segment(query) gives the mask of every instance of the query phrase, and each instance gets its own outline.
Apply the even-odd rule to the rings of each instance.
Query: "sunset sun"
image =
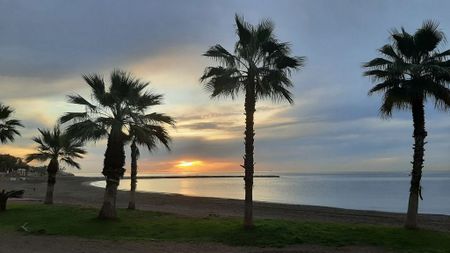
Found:
[[[178,167],[185,168],[197,166],[202,164],[204,162],[200,161],[180,161],[176,166]]]

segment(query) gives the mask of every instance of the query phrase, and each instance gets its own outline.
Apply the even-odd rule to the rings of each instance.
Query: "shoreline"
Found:
[[[399,213],[365,210],[357,210],[320,206],[285,204],[255,201],[254,206],[254,214],[256,218],[265,219],[273,219],[296,220],[327,222],[383,225],[392,226],[403,226],[405,214]],[[178,194],[166,193],[136,192],[136,201],[137,209],[170,213],[183,216],[202,217],[214,216],[241,217],[243,212],[243,200],[206,197],[197,197]],[[54,203],[71,204],[99,208],[103,200],[104,189],[90,185],[91,182],[105,179],[101,177],[78,177],[58,177],[55,187]],[[42,200],[46,189],[46,177],[37,177],[24,181],[10,181],[5,178],[0,178],[0,189],[16,190],[25,189],[24,199]],[[443,231],[450,231],[450,216],[441,214],[419,214],[419,223],[422,228]],[[129,191],[118,190],[117,208],[126,208],[128,203]],[[10,200],[14,202],[22,200]]]
[[[194,178],[243,178],[243,176],[241,175],[179,175],[181,176],[173,175],[169,175],[165,176],[138,176],[135,178],[140,179],[175,179]],[[90,177],[92,176],[74,176],[72,177],[81,178],[85,178],[91,180],[103,180],[106,178],[102,176]],[[280,175],[254,175],[254,178],[280,178]],[[125,176],[121,178],[121,180],[126,179],[131,179],[131,177],[129,176]]]

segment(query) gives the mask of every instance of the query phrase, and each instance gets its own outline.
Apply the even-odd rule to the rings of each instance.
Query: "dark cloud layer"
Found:
[[[59,103],[63,103],[66,94],[73,92],[87,93],[79,74],[96,72],[107,73],[114,68],[129,68],[153,59],[166,62],[160,65],[156,62],[151,67],[165,66],[180,70],[185,63],[186,69],[197,71],[192,65],[199,64],[200,55],[210,46],[219,43],[231,50],[235,39],[233,17],[235,13],[243,14],[252,24],[267,17],[275,21],[278,39],[290,42],[295,55],[307,56],[306,67],[293,75],[295,104],[291,106],[263,102],[257,107],[256,144],[257,167],[296,171],[315,170],[365,170],[369,169],[404,170],[409,168],[412,138],[411,114],[407,112],[394,113],[393,120],[385,121],[378,118],[379,96],[368,97],[367,92],[372,85],[370,80],[362,76],[362,63],[377,56],[376,49],[388,42],[388,32],[391,28],[403,26],[412,33],[426,18],[439,21],[444,32],[450,37],[450,22],[448,18],[449,1],[360,1],[354,0],[332,1],[327,0],[309,1],[283,0],[216,1],[202,0],[187,1],[177,0],[160,1],[58,0],[28,1],[24,0],[0,0],[0,101],[6,101],[21,98],[46,100],[49,95]],[[168,77],[180,77],[175,81],[165,82],[163,77],[157,91],[167,92],[167,106],[177,119],[180,131],[204,132],[219,131],[230,136],[219,140],[209,139],[199,134],[192,136],[175,134],[172,152],[158,151],[152,154],[143,153],[144,160],[165,161],[191,157],[237,161],[241,160],[243,148],[242,143],[243,121],[236,121],[242,118],[243,98],[239,97],[232,105],[224,100],[211,101],[197,80],[201,74],[200,70],[188,77],[176,71]],[[450,118],[448,113],[435,111],[432,105],[426,107],[430,141],[427,145],[427,166],[433,169],[445,169],[450,163],[448,152],[450,148]],[[97,145],[83,164],[89,169],[97,170],[94,160],[102,157],[103,147]],[[34,118],[24,118],[24,122],[28,128],[23,134],[29,138],[35,129],[49,125]],[[22,103],[17,106],[18,115],[30,115],[23,112],[35,109],[33,105]],[[28,146],[32,143],[22,138],[16,145]],[[51,110],[37,112],[54,119]],[[148,69],[148,73],[159,74],[153,69]]]

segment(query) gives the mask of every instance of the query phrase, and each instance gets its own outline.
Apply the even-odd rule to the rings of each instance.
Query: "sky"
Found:
[[[152,92],[164,94],[164,105],[153,107],[152,111],[165,113],[177,119],[177,127],[169,130],[173,139],[171,152],[161,148],[151,153],[142,148],[139,164],[140,173],[227,173],[242,171],[244,118],[242,96],[235,99],[212,99],[199,81],[205,67],[216,64],[202,55],[209,47],[219,43],[231,51],[236,40],[234,18],[236,12],[254,25],[266,17],[274,22],[277,39],[291,43],[293,54],[307,58],[304,68],[292,74],[294,105],[258,100],[256,116],[255,167],[257,172],[290,172],[409,171],[412,157],[412,120],[409,112],[395,112],[391,120],[380,120],[378,109],[381,100],[379,96],[367,96],[367,92],[373,84],[369,78],[362,76],[362,63],[379,56],[376,49],[389,42],[389,30],[402,27],[412,33],[428,18],[439,22],[441,30],[450,37],[449,1],[389,0],[369,1],[349,0],[331,1],[245,0],[192,0],[119,1],[103,0],[44,0],[40,1],[0,0],[0,101],[15,108],[15,117],[20,119],[26,127],[16,142],[0,145],[0,152],[23,156],[32,152],[35,146],[30,138],[37,135],[37,128],[51,128],[64,112],[84,109],[67,103],[67,95],[78,94],[89,97],[89,88],[81,78],[81,74],[98,73],[107,77],[114,68],[123,69],[150,83]],[[450,170],[450,116],[448,112],[436,111],[430,103],[426,109],[428,140],[425,157],[425,170]],[[82,171],[68,170],[79,174],[101,173],[105,141],[87,144],[88,153],[81,161]]]

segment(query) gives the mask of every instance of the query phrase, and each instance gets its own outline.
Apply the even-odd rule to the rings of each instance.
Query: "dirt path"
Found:
[[[156,242],[140,241],[114,241],[94,240],[72,237],[50,236],[41,236],[25,235],[17,233],[0,234],[0,253],[77,253],[175,253],[245,253],[292,253],[296,252],[301,253],[321,253],[338,252],[361,253],[386,253],[380,249],[364,247],[346,247],[336,248],[313,246],[304,245],[282,248],[264,248],[242,247],[233,247],[215,243],[191,243],[169,242],[160,241]]]

